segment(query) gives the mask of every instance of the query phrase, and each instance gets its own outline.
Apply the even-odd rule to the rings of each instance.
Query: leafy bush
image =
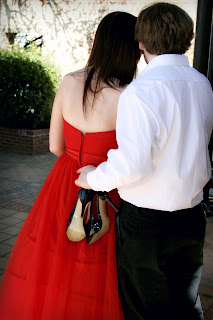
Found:
[[[0,50],[0,126],[4,126],[14,128],[24,128],[28,129],[47,128],[49,127],[51,113],[54,97],[61,77],[55,65],[52,64],[46,56],[42,55],[39,49],[34,48],[27,51],[19,48],[14,48],[11,52],[4,50]]]

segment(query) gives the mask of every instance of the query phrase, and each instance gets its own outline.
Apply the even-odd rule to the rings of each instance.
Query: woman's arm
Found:
[[[65,152],[66,148],[65,149],[64,129],[62,111],[62,105],[63,101],[64,89],[63,80],[59,88],[55,97],[52,112],[50,124],[49,143],[49,148],[51,152],[58,156],[59,156]]]

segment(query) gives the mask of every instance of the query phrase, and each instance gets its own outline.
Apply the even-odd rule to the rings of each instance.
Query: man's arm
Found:
[[[118,146],[118,150],[111,149],[108,153],[108,160],[100,164],[96,169],[90,165],[77,170],[81,173],[79,177],[76,181],[76,184],[81,187],[90,188],[97,191],[108,191],[136,181],[145,175],[149,174],[153,169],[152,149],[156,141],[157,132],[159,132],[159,127],[153,113],[149,107],[137,96],[135,92],[128,92],[128,89],[121,94],[118,107],[116,130],[116,135]]]

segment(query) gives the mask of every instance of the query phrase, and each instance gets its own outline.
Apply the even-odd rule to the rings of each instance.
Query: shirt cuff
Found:
[[[97,191],[101,191],[103,190],[99,190],[99,189],[96,183],[96,172],[95,172],[96,170],[92,171],[87,174],[87,181],[90,186],[92,190]]]
[[[87,181],[90,186],[92,190],[97,191],[106,191],[108,192],[115,188],[112,187],[109,187],[109,189],[106,185],[106,178],[105,180],[101,174],[100,176],[100,173],[99,168],[96,168],[95,170],[88,173],[87,176]],[[98,182],[102,180],[103,181],[104,179],[104,186],[100,183]],[[100,177],[101,175],[101,179]]]

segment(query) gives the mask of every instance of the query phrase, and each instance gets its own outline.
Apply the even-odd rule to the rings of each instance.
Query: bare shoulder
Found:
[[[114,87],[105,87],[103,90],[104,94],[110,98],[111,96],[114,99],[119,99],[121,93],[125,90],[127,86],[122,87],[116,86],[112,86]]]
[[[71,82],[75,81],[79,82],[80,81],[84,82],[87,76],[87,72],[86,68],[85,68],[72,72],[68,73],[64,76],[64,80],[67,81],[73,81]]]
[[[76,92],[77,89],[78,93],[80,90],[81,92],[84,85],[87,73],[85,69],[84,69],[73,72],[67,73],[63,78],[59,89],[61,92],[62,93],[71,93],[72,91],[72,94]]]

